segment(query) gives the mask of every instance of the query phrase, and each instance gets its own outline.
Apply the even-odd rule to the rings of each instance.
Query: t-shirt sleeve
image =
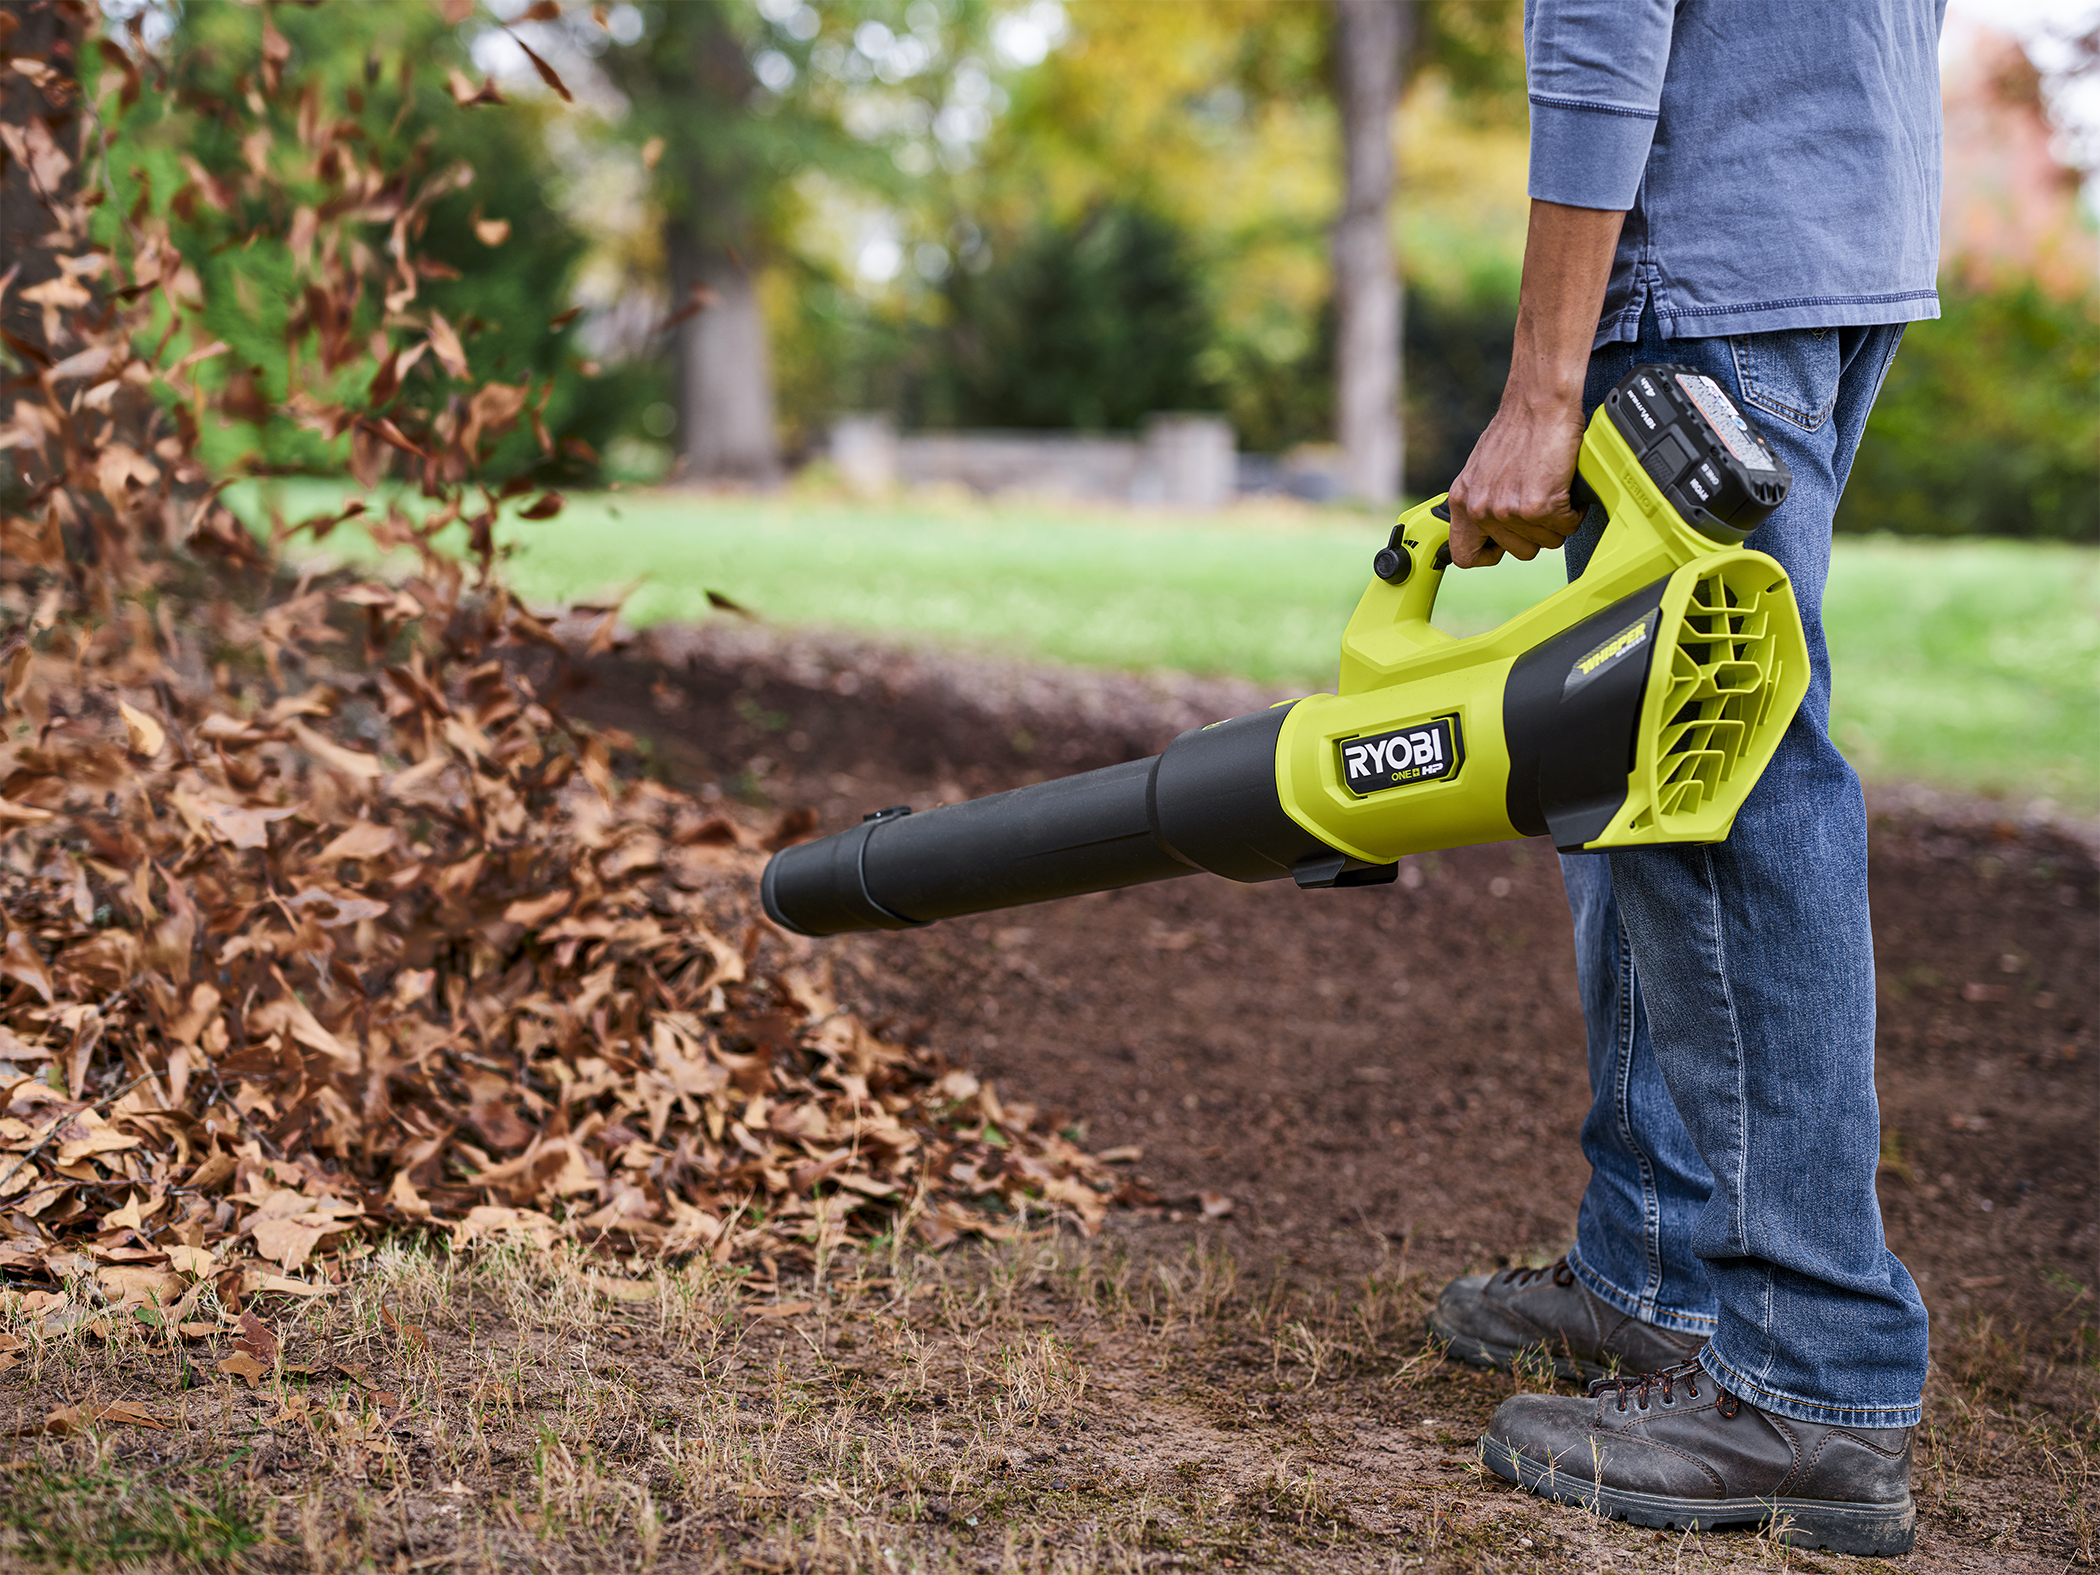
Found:
[[[1527,85],[1531,119],[1529,195],[1535,199],[1577,207],[1623,211],[1632,207],[1648,157],[1657,121],[1675,17],[1675,0],[1527,0],[1525,18]]]

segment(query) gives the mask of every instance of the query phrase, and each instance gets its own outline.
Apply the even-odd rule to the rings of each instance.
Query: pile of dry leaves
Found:
[[[937,1056],[883,1041],[833,1001],[809,949],[764,922],[754,894],[770,838],[622,770],[629,742],[562,714],[573,650],[610,639],[609,612],[569,634],[516,604],[491,571],[497,509],[531,487],[470,489],[491,440],[543,407],[546,390],[475,379],[461,333],[417,303],[419,219],[470,174],[385,166],[371,141],[293,82],[265,18],[260,49],[244,165],[194,175],[169,203],[219,213],[232,242],[294,201],[306,305],[289,330],[313,381],[290,392],[288,409],[346,449],[361,483],[405,474],[423,495],[417,511],[363,503],[301,527],[317,535],[349,518],[415,566],[395,578],[291,582],[194,458],[197,427],[241,380],[209,376],[225,345],[201,342],[199,282],[153,203],[97,223],[103,128],[159,69],[136,38],[98,36],[99,13],[60,3],[55,43],[0,63],[42,98],[0,127],[7,179],[34,192],[49,230],[0,284],[10,378],[0,402],[0,913],[0,1267],[13,1276],[91,1277],[113,1301],[196,1302],[319,1285],[381,1225],[433,1221],[459,1235],[560,1229],[761,1266],[853,1231],[1007,1232],[1032,1213],[1097,1223],[1116,1184],[1096,1161]],[[438,550],[437,533],[464,524],[468,562]],[[339,375],[364,356],[370,382]]]

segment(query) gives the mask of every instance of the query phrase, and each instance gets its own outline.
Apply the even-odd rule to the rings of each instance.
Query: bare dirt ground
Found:
[[[1396,886],[1318,894],[1197,879],[818,948],[842,998],[943,1048],[1012,1099],[1057,1108],[1096,1150],[1121,1149],[1157,1204],[1116,1213],[1097,1241],[1051,1232],[931,1256],[909,1236],[838,1256],[758,1297],[732,1273],[514,1243],[466,1252],[388,1245],[335,1298],[268,1315],[276,1342],[253,1387],[218,1369],[226,1353],[152,1329],[29,1339],[0,1386],[0,1422],[28,1433],[0,1491],[0,1567],[744,1569],[1842,1570],[1855,1562],[1740,1536],[1665,1537],[1545,1505],[1478,1473],[1471,1444],[1499,1400],[1540,1378],[1471,1373],[1424,1348],[1422,1314],[1449,1275],[1554,1256],[1567,1244],[1585,1171],[1575,1134],[1586,1099],[1565,910],[1550,848],[1517,843],[1414,860]],[[1916,1472],[1919,1571],[2056,1571],[2094,1561],[2100,1387],[2094,1137],[2100,1123],[2095,861],[2089,832],[1993,806],[1889,796],[1875,815],[1873,876],[1882,991],[1883,1198],[1890,1236],[1933,1307],[1935,1360]],[[735,631],[654,642],[602,667],[588,710],[643,737],[653,769],[766,820],[807,805],[826,831],[886,803],[925,805],[1155,751],[1179,728],[1264,702],[1251,686],[1057,673]],[[126,1400],[148,1407],[159,1428],[101,1413]]]

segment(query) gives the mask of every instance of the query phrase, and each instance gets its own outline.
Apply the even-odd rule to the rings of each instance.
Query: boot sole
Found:
[[[1916,1511],[1908,1496],[1898,1505],[1861,1504],[1780,1497],[1772,1499],[1687,1500],[1620,1490],[1570,1477],[1505,1446],[1492,1447],[1484,1437],[1478,1450],[1483,1465],[1496,1475],[1542,1497],[1640,1526],[1689,1531],[1754,1529],[1777,1523],[1774,1539],[1787,1545],[1866,1557],[1895,1557],[1911,1552],[1915,1538]]]

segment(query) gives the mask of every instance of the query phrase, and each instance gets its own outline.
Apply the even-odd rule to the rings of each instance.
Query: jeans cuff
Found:
[[[1711,1337],[1717,1321],[1714,1315],[1666,1308],[1644,1310],[1639,1297],[1613,1284],[1591,1269],[1582,1257],[1578,1242],[1567,1254],[1568,1264],[1579,1282],[1593,1295],[1618,1311],[1660,1328],[1680,1333]]]
[[[1921,1421],[1921,1399],[1902,1406],[1839,1406],[1815,1402],[1758,1384],[1743,1375],[1708,1343],[1697,1356],[1704,1370],[1727,1392],[1760,1410],[1795,1420],[1819,1425],[1874,1429],[1915,1427]]]

